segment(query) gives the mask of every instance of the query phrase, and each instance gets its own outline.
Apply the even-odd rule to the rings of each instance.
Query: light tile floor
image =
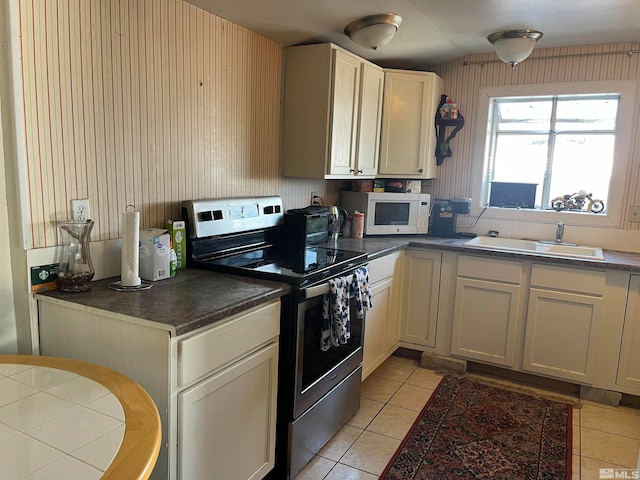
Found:
[[[339,431],[297,476],[294,480],[377,480],[424,405],[442,378],[434,372],[418,367],[418,360],[393,355],[362,383],[361,408],[343,429]],[[596,480],[600,479],[599,468],[636,469],[640,444],[640,410],[626,407],[610,407],[588,401],[580,401],[580,408],[573,409],[573,479]],[[638,478],[633,471],[628,471],[625,478]],[[506,383],[521,386],[520,382],[501,380]],[[531,386],[531,390],[544,391]]]

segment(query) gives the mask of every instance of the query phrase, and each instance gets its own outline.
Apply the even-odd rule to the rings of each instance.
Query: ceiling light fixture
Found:
[[[367,16],[357,20],[351,23],[344,29],[344,33],[353,41],[357,44],[365,48],[376,50],[380,47],[387,44],[393,37],[402,21],[402,17],[391,12],[386,14],[379,14]]]
[[[523,61],[530,55],[534,48],[536,43],[543,35],[543,33],[535,30],[524,29],[522,30],[512,30],[494,33],[488,36],[488,41],[494,45],[498,57],[513,68],[519,63]]]

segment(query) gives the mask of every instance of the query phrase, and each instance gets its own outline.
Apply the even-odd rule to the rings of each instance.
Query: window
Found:
[[[486,131],[478,127],[473,194],[475,206],[484,208],[489,205],[492,182],[512,184],[535,184],[535,210],[512,208],[489,208],[486,215],[490,218],[547,222],[558,221],[607,226],[619,225],[627,161],[630,154],[635,86],[633,82],[612,81],[538,85],[526,85],[482,88],[479,96],[478,125],[486,124]],[[552,208],[553,200],[582,190],[605,203],[603,213],[591,213],[587,211],[589,200],[585,200],[582,211],[567,208],[561,213],[573,217],[561,217]],[[531,192],[530,185],[525,188]]]
[[[619,94],[612,95],[547,96],[516,98],[492,98],[491,119],[491,141],[487,173],[489,182],[535,184],[535,209],[550,209],[552,200],[584,190],[594,198],[603,200],[606,207],[613,159],[619,99]],[[555,202],[556,208],[562,208],[565,202]]]

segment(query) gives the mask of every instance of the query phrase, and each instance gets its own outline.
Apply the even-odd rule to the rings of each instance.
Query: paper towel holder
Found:
[[[109,284],[109,289],[117,291],[135,291],[148,290],[153,286],[152,283],[142,280],[140,280],[140,284],[136,285],[122,285],[122,279],[118,281]],[[135,205],[129,203],[125,208],[123,213],[130,212],[128,208],[132,208],[133,212],[137,212]]]

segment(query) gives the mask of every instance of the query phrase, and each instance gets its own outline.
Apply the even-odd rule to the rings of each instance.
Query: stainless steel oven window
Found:
[[[361,364],[364,327],[364,319],[357,317],[354,298],[350,301],[351,315],[350,340],[345,344],[333,347],[326,351],[320,349],[320,336],[322,321],[322,304],[324,292],[328,291],[328,282],[318,286],[307,289],[306,299],[298,304],[296,369],[295,394],[295,416],[299,415],[321,398],[343,379],[353,372]]]

